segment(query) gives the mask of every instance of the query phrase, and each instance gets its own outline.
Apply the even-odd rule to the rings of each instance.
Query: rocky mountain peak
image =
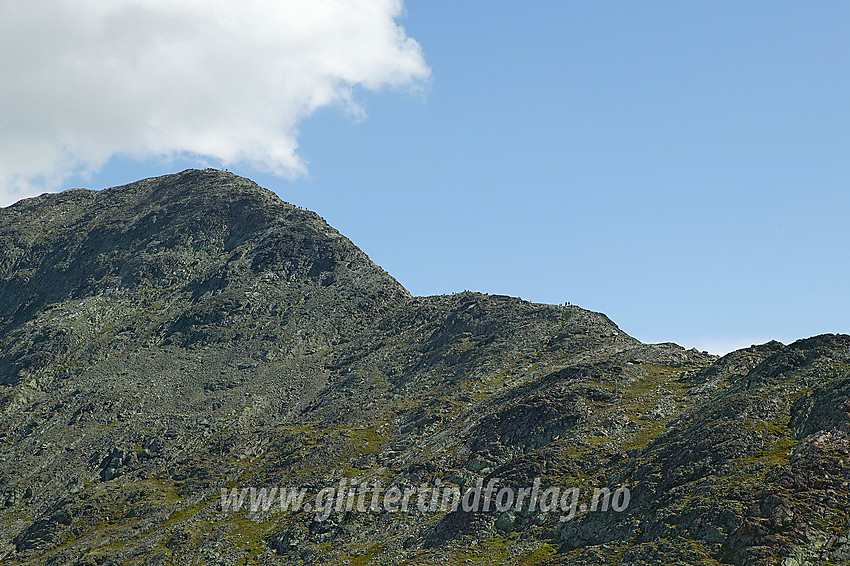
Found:
[[[96,300],[103,304],[103,317],[122,325],[130,314],[126,309],[115,310],[119,303],[168,303],[172,321],[159,332],[176,332],[185,325],[181,317],[197,317],[217,300],[270,305],[272,296],[281,295],[273,308],[311,319],[334,311],[357,319],[400,304],[410,297],[404,288],[316,214],[281,201],[276,195],[248,180],[229,173],[213,170],[192,170],[99,191],[78,189],[29,199],[0,211],[0,326],[9,336],[52,306],[75,312],[85,301]]]
[[[473,292],[415,298],[317,214],[292,206],[247,179],[216,170],[191,170],[100,191],[77,189],[30,199],[0,210],[0,560],[4,565],[231,564],[719,564],[836,564],[850,561],[847,530],[850,432],[850,336],[823,335],[787,345],[774,341],[719,357],[669,343],[643,345],[602,314],[571,305],[534,304],[514,297]],[[222,491],[299,487],[313,499],[326,488],[340,485],[447,486],[465,490],[497,479],[499,486],[522,491],[536,484],[581,491],[573,515],[520,505],[496,511],[361,512],[329,509],[324,519],[307,510],[223,509]],[[600,513],[586,507],[595,488],[629,494],[628,505]]]

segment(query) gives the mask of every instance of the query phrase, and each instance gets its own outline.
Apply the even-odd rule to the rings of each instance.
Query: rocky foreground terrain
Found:
[[[572,306],[533,304],[511,297],[468,292],[416,298],[316,214],[288,204],[248,180],[216,170],[190,171],[101,191],[75,190],[33,198],[0,210],[0,563],[5,564],[153,565],[170,564],[504,564],[825,565],[850,563],[850,336],[823,335],[784,345],[774,341],[719,357],[669,344],[642,345],[603,315]],[[315,512],[223,508],[222,489],[301,485],[312,496],[328,486],[374,482],[405,488],[425,484],[468,488],[494,479],[517,488],[533,485],[579,487],[583,499],[597,487],[628,488],[631,497],[625,510],[580,510],[566,522],[562,513],[522,507],[499,511],[334,511],[321,521]]]

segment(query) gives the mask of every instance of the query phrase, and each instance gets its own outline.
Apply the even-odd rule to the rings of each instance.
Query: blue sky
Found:
[[[294,130],[306,173],[272,172],[248,160],[176,157],[171,159],[111,157],[91,174],[66,177],[63,186],[107,187],[190,167],[219,166],[251,178],[291,202],[317,211],[417,296],[468,290],[508,294],[547,304],[567,301],[606,313],[628,333],[646,342],[670,341],[719,353],[775,338],[785,342],[822,332],[850,332],[850,267],[848,263],[850,192],[850,4],[843,2],[486,2],[406,1],[404,14],[393,19],[420,47],[429,71],[403,81],[353,84],[346,100],[320,105],[299,118]]]

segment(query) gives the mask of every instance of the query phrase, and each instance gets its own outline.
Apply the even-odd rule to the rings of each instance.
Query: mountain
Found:
[[[641,344],[603,315],[574,306],[534,304],[511,297],[470,292],[416,298],[317,214],[286,203],[247,179],[211,169],[189,171],[99,191],[76,189],[22,201],[0,211],[0,557],[3,564],[155,565],[164,564],[723,564],[799,566],[850,563],[850,336],[825,334],[786,345],[771,341],[719,357],[671,344]],[[490,507],[430,499],[420,508],[413,501],[431,489],[472,500],[490,485]],[[301,489],[312,508],[281,510],[280,493]],[[397,512],[397,496],[407,493],[410,507]],[[375,502],[377,510],[358,507],[357,498]]]

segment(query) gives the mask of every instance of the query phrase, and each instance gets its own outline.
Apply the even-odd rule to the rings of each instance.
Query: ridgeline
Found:
[[[0,560],[4,564],[154,565],[163,564],[503,564],[824,565],[850,562],[850,438],[850,336],[826,334],[785,345],[773,341],[719,357],[669,344],[642,344],[603,315],[572,306],[535,304],[505,296],[469,292],[416,298],[318,215],[289,204],[247,179],[216,170],[191,170],[100,191],[76,189],[25,200],[0,211]],[[519,505],[508,509],[376,511],[334,510],[322,521],[310,510],[223,510],[222,489],[296,486],[313,496],[329,486],[368,484],[399,487],[456,486],[460,492],[493,480],[518,490],[534,484],[580,488],[583,498],[597,488],[629,488],[630,498],[624,510],[579,510],[566,521],[562,512]]]

